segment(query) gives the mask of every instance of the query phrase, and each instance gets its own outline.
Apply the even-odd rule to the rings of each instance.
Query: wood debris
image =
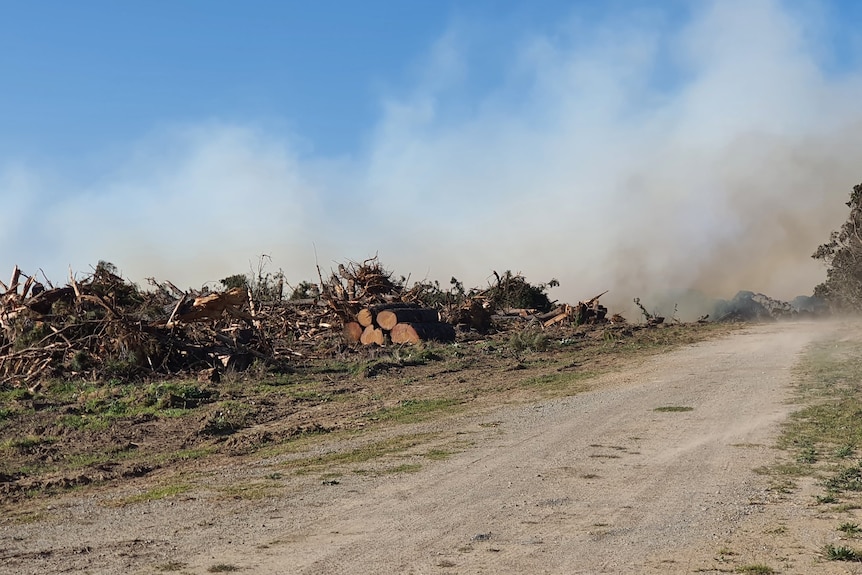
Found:
[[[439,284],[417,283],[407,290],[404,277],[396,282],[375,257],[364,261],[341,264],[325,278],[318,267],[319,285],[308,284],[299,299],[283,299],[283,276],[271,285],[260,285],[242,276],[231,276],[246,285],[229,287],[225,280],[223,290],[182,290],[170,282],[148,278],[149,289],[144,290],[122,278],[112,264],[100,262],[89,275],[78,277],[70,272],[67,285],[56,287],[44,277],[43,282],[15,267],[8,283],[0,282],[0,385],[30,386],[51,378],[140,379],[185,375],[215,382],[225,370],[243,370],[256,363],[268,369],[289,370],[292,362],[346,352],[361,345],[411,344],[430,340],[450,343],[456,339],[456,329],[481,333],[538,325],[543,329],[608,323],[626,323],[619,314],[607,318],[607,309],[598,302],[602,294],[575,305],[550,303],[544,295],[544,284],[536,289],[515,273],[493,274],[497,281],[487,289],[466,291],[453,277],[451,291],[440,290]],[[513,307],[514,302],[535,303],[541,307]]]
[[[440,321],[439,312],[434,309],[421,307],[415,304],[403,302],[393,302],[386,304],[381,304],[361,309],[356,315],[356,321],[345,324],[345,338],[351,342],[358,342],[364,345],[376,344],[381,346],[387,343],[400,344],[414,344],[423,341],[432,341],[451,342],[455,340],[455,328],[451,324]]]

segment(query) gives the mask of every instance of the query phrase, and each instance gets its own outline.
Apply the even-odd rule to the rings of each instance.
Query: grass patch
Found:
[[[824,554],[827,559],[831,561],[840,561],[857,562],[862,561],[862,555],[856,550],[846,546],[836,546],[829,544],[824,547]]]
[[[7,511],[5,517],[15,523],[20,524],[29,524],[34,523],[48,519],[51,516],[46,511],[41,509],[37,510],[29,509],[23,510],[11,510]]]
[[[859,534],[862,530],[857,523],[845,522],[840,525],[837,530],[842,532],[849,536],[855,536]]]
[[[28,435],[26,437],[10,439],[0,442],[0,451],[13,451],[19,453],[30,453],[41,446],[53,444],[57,440],[53,437]]]
[[[694,407],[684,406],[662,406],[653,409],[653,411],[660,412],[684,412],[693,411]]]
[[[553,343],[544,331],[521,330],[514,333],[509,337],[508,345],[514,352],[518,353],[528,351],[542,352],[548,350]]]
[[[816,449],[812,446],[808,446],[802,448],[799,452],[796,459],[799,463],[806,464],[815,464],[818,460]]]
[[[273,491],[280,486],[280,484],[256,482],[245,484],[232,484],[228,486],[219,488],[219,492],[223,497],[241,500],[259,500],[271,496]]]
[[[838,500],[834,493],[827,493],[823,495],[819,495],[815,496],[816,504],[833,504],[838,502]]]
[[[422,455],[428,459],[437,461],[449,459],[448,458],[455,453],[454,452],[441,449],[431,449]]]
[[[230,564],[216,564],[209,567],[207,571],[211,573],[220,573],[240,571],[240,568],[234,565]]]
[[[815,496],[818,504],[836,504],[841,496],[851,493],[862,493],[862,462],[854,462],[848,465],[848,460],[862,442],[862,360],[858,355],[858,341],[829,341],[816,344],[809,348],[795,369],[797,401],[804,406],[792,414],[783,426],[777,445],[789,453],[789,458],[761,470],[774,476],[795,477],[817,477],[825,492]]]
[[[422,433],[398,436],[366,444],[351,450],[334,452],[323,455],[287,462],[286,466],[296,468],[298,473],[305,473],[316,472],[323,468],[341,465],[352,465],[364,463],[376,459],[397,454],[401,454],[413,448],[421,445],[437,437],[437,434],[429,433]]]
[[[158,565],[155,567],[157,571],[162,572],[173,572],[180,571],[186,567],[187,563],[173,561]]]
[[[161,486],[150,489],[142,493],[116,501],[116,506],[122,506],[154,501],[173,497],[191,490],[191,486],[187,484],[172,484],[174,485]]]
[[[748,575],[771,575],[776,573],[776,571],[770,567],[764,564],[751,564],[737,567],[735,570],[736,573],[740,573]]]
[[[853,466],[840,469],[831,477],[824,480],[823,484],[826,489],[832,492],[854,491],[855,492],[862,491],[862,464],[858,464]]]
[[[522,381],[519,387],[532,389],[541,392],[545,395],[555,396],[584,391],[586,387],[583,381],[597,375],[593,372],[589,371],[577,371],[573,372],[559,372],[532,377],[526,379]]]
[[[250,425],[253,421],[254,407],[239,401],[228,400],[217,403],[214,410],[210,413],[201,429],[201,433],[205,435],[213,435],[218,436],[231,434]]]
[[[370,417],[375,420],[396,423],[412,423],[422,421],[427,419],[436,413],[445,410],[453,410],[462,403],[458,399],[444,398],[442,399],[406,400],[401,401],[397,406],[390,408],[385,408],[376,412]]]
[[[10,419],[15,415],[16,411],[7,407],[0,407],[0,424]]]
[[[852,456],[854,452],[854,447],[849,445],[843,445],[835,450],[835,457],[840,458],[846,458]]]
[[[203,388],[194,383],[184,382],[162,382],[152,384],[147,388],[145,399],[146,404],[156,407],[161,410],[170,408],[189,409],[197,407],[204,403],[212,402],[219,394],[214,390]]]
[[[416,463],[414,464],[403,464],[393,467],[388,468],[383,472],[388,473],[413,473],[417,472],[422,468],[421,464]]]

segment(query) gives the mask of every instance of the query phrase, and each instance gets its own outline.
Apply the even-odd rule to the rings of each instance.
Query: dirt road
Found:
[[[202,573],[238,570],[250,573],[416,573],[725,573],[747,564],[767,564],[780,573],[856,573],[852,566],[814,563],[823,538],[812,530],[800,540],[793,524],[812,520],[807,509],[768,490],[770,478],[752,471],[779,455],[769,446],[779,423],[790,411],[791,368],[803,347],[834,328],[825,324],[779,324],[757,327],[647,360],[643,365],[590,382],[592,390],[564,399],[500,409],[414,429],[415,434],[433,432],[439,454],[456,451],[441,461],[415,455],[424,465],[410,473],[412,458],[404,458],[402,473],[346,473],[335,478],[280,476],[279,457],[211,471],[211,489],[197,488],[175,497],[114,507],[128,492],[88,493],[58,501],[31,522],[4,522],[0,528],[0,573]],[[228,483],[270,486],[260,498],[228,498],[214,487]]]

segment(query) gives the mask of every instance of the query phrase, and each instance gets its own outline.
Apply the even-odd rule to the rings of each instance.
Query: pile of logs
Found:
[[[429,340],[445,342],[455,341],[455,331],[453,325],[440,321],[438,310],[421,307],[415,304],[402,302],[391,302],[364,307],[355,315],[355,319],[344,324],[344,338],[350,343],[385,345],[390,342],[394,344],[413,344]]]

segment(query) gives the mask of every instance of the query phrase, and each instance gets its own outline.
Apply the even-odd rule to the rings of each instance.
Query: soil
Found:
[[[284,400],[270,401],[282,411],[226,438],[207,439],[217,450],[212,457],[108,461],[102,478],[86,467],[77,483],[67,470],[54,486],[48,477],[8,478],[0,527],[0,573],[205,573],[238,571],[252,573],[459,573],[862,573],[862,565],[826,561],[819,555],[825,543],[837,543],[836,518],[810,506],[815,485],[802,482],[796,491],[776,490],[773,477],[755,472],[783,455],[771,447],[781,423],[792,410],[792,366],[807,344],[836,332],[835,325],[823,323],[778,323],[752,327],[664,354],[624,361],[609,354],[615,370],[593,378],[571,379],[566,388],[529,388],[508,384],[530,370],[532,381],[550,383],[573,362],[556,356],[550,367],[492,354],[470,354],[461,369],[443,373],[439,364],[416,366],[381,379],[333,378],[333,386],[365,401],[347,408],[332,399],[284,411]],[[355,433],[370,420],[362,414],[381,402],[404,406],[394,399],[406,386],[413,398],[461,397],[453,415]],[[109,443],[133,442],[136,450],[175,450],[201,445],[200,427],[190,430],[187,417],[163,425],[159,419],[105,432]],[[509,370],[471,371],[487,360],[512,363]],[[595,355],[591,369],[609,368]],[[311,430],[337,431],[315,437]],[[856,510],[840,516],[852,521]]]

